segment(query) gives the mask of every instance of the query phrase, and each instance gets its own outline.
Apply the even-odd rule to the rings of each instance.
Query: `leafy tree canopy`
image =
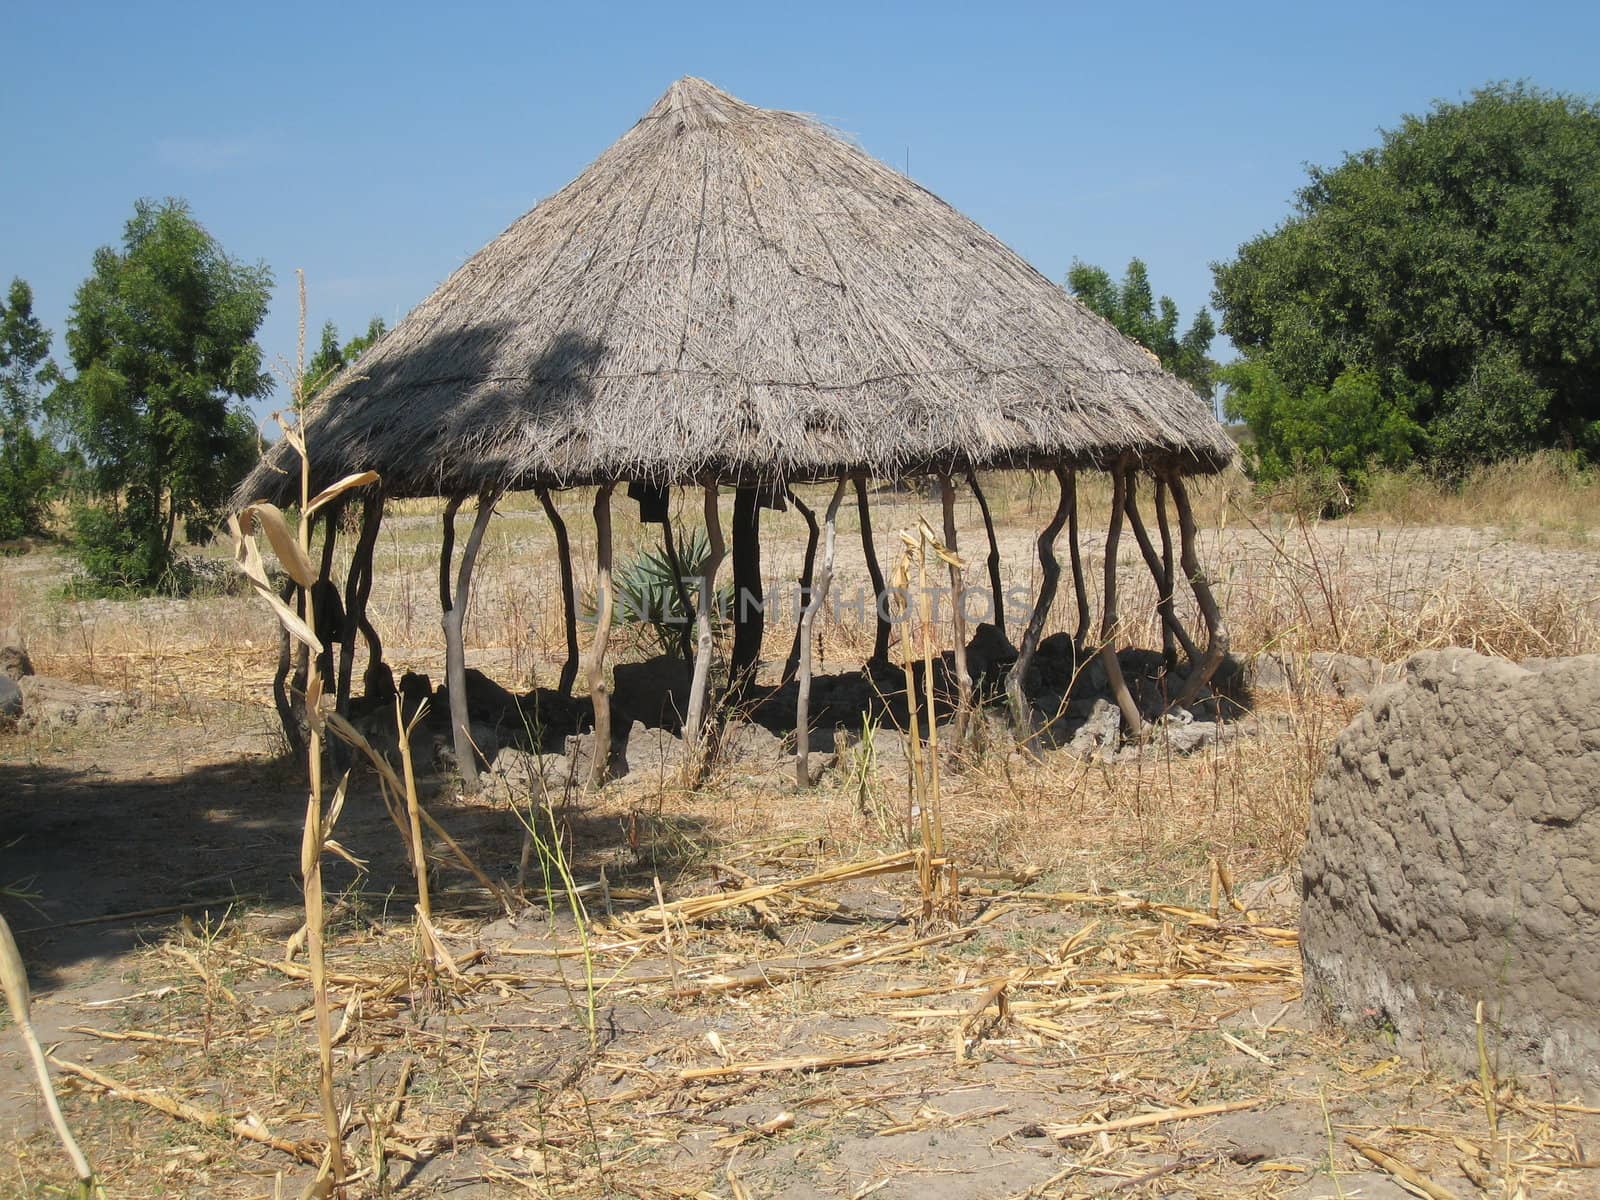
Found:
[[[314,397],[330,384],[336,375],[351,364],[386,333],[386,326],[382,317],[373,316],[365,333],[357,336],[341,345],[335,322],[327,321],[322,328],[319,347],[307,365],[305,373],[305,393],[308,400]]]
[[[1427,115],[1407,117],[1375,147],[1350,156],[1333,169],[1312,168],[1289,221],[1242,246],[1233,261],[1213,266],[1222,326],[1251,365],[1231,374],[1228,413],[1251,423],[1263,472],[1284,468],[1308,446],[1303,418],[1353,380],[1360,380],[1368,419],[1319,434],[1328,454],[1346,461],[1364,449],[1389,462],[1420,455],[1449,470],[1552,445],[1594,454],[1600,447],[1600,105],[1521,84],[1498,84],[1477,91],[1463,104],[1438,103]]]
[[[1217,364],[1207,355],[1216,332],[1210,313],[1202,307],[1196,314],[1187,331],[1179,335],[1179,311],[1168,295],[1155,300],[1144,261],[1132,259],[1119,286],[1104,269],[1075,260],[1067,276],[1068,289],[1092,310],[1112,323],[1117,329],[1156,354],[1164,368],[1191,385],[1200,394],[1209,400],[1214,395]]]
[[[33,314],[33,296],[29,285],[19,278],[12,281],[4,302],[0,304],[0,541],[45,534],[47,506],[58,492],[62,463],[52,443],[39,435],[37,424],[41,414],[44,389],[58,380],[56,368],[49,358],[50,334]]]
[[[254,422],[236,401],[264,395],[271,385],[255,335],[266,313],[272,280],[265,264],[246,265],[229,258],[181,200],[139,201],[125,229],[121,248],[104,247],[94,254],[92,275],[79,287],[65,340],[77,375],[57,389],[52,407],[87,461],[101,509],[78,524],[85,563],[102,584],[141,588],[158,586],[169,576],[175,527],[180,518],[191,541],[206,540],[213,531],[230,492],[257,455]]]

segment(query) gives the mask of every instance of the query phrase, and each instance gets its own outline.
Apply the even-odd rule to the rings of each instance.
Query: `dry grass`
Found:
[[[433,896],[439,971],[417,972],[412,923],[353,893],[328,939],[338,1074],[357,1195],[411,1195],[476,1184],[496,1195],[757,1196],[816,1179],[831,1194],[863,1196],[938,1184],[958,1195],[1290,1196],[1331,1183],[1351,1196],[1406,1168],[1466,1196],[1581,1196],[1594,1187],[1580,1148],[1600,1141],[1599,1115],[1516,1081],[1492,1080],[1493,1130],[1478,1083],[1416,1073],[1379,1043],[1354,1043],[1293,1021],[1299,966],[1282,889],[1252,921],[1212,895],[1218,880],[1281,881],[1300,853],[1311,786],[1353,705],[1338,698],[1263,696],[1248,731],[1185,757],[1152,752],[1111,763],[1050,752],[1034,763],[997,740],[941,778],[944,846],[963,888],[951,921],[926,921],[912,873],[842,878],[837,867],[903,851],[908,779],[893,728],[798,799],[787,769],[718,772],[696,791],[634,775],[572,808],[512,796],[572,872],[510,923],[476,879],[444,864]],[[1337,651],[1395,659],[1430,645],[1470,645],[1518,655],[1600,651],[1600,553],[1591,542],[1520,541],[1487,511],[1472,528],[1361,520],[1307,524],[1260,506],[1226,475],[1197,494],[1205,556],[1240,650]],[[185,925],[126,963],[128,1002],[84,1017],[89,1045],[136,1037],[134,1056],[102,1072],[128,1088],[179,1100],[319,1156],[317,1059],[304,983],[247,911],[218,924]],[[0,570],[0,626],[22,625],[40,669],[139,691],[176,720],[227,725],[270,721],[271,628],[247,599],[73,604],[54,597],[55,560],[31,555]],[[81,1084],[65,1097],[112,1195],[293,1195],[313,1171],[291,1155]],[[548,529],[532,497],[511,496],[489,529],[467,625],[470,661],[514,686],[553,680],[563,648]],[[380,542],[372,610],[394,662],[439,672],[435,504],[395,503]],[[820,622],[819,671],[859,662],[872,636],[847,599],[865,579],[852,508],[843,510],[833,604]],[[1013,579],[1031,583],[1027,543],[1055,501],[1040,481],[1021,474],[987,481]],[[58,1181],[40,1134],[0,1165],[0,1194],[34,1195]],[[798,517],[768,516],[768,575],[793,578],[801,557]],[[1124,608],[1151,645],[1153,589],[1139,562],[1126,559]],[[882,495],[875,515],[886,562],[894,533],[936,502]],[[514,862],[522,829],[501,796],[473,802],[506,831],[486,862]],[[1086,553],[1099,552],[1108,493],[1085,480]],[[584,588],[584,497],[566,496]],[[967,555],[982,537],[975,506],[963,500],[958,525]],[[619,519],[619,559],[659,536]],[[769,624],[767,655],[782,660],[792,630]],[[773,889],[731,907],[714,896],[760,883]],[[793,879],[832,870],[827,889],[795,890]],[[35,742],[6,755],[75,755]],[[659,883],[671,912],[649,920]]]

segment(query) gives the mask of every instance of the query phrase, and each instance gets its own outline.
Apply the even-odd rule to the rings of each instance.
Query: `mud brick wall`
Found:
[[[1308,841],[1302,860],[1302,948],[1308,1004],[1345,1024],[1392,1030],[1400,1047],[1421,1052],[1431,1063],[1476,1067],[1475,1007],[1484,1001],[1491,1053],[1503,1075],[1555,1075],[1560,1086],[1600,1093],[1600,656],[1508,662],[1460,649],[1420,654],[1408,662],[1402,681],[1375,691],[1365,711],[1341,734],[1314,793]]]

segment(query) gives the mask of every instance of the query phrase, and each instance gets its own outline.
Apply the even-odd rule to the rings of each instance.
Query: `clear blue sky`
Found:
[[[0,38],[0,284],[17,274],[34,284],[40,314],[59,337],[95,246],[116,241],[137,197],[181,196],[233,256],[268,262],[279,282],[261,340],[271,363],[294,353],[294,268],[306,269],[313,330],[329,317],[353,335],[376,313],[393,323],[486,241],[581,170],[682,74],[700,75],[754,104],[813,112],[941,195],[1059,281],[1075,256],[1119,272],[1131,255],[1146,258],[1156,286],[1188,313],[1210,298],[1209,264],[1284,217],[1307,162],[1327,163],[1374,142],[1381,127],[1494,79],[1524,78],[1561,91],[1600,91],[1600,5],[1577,3],[1140,4],[692,4],[445,5],[66,3],[8,1]]]

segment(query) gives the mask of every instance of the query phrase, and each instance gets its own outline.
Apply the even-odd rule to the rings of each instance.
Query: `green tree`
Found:
[[[62,462],[53,444],[38,433],[44,388],[56,382],[57,372],[49,357],[50,334],[33,314],[33,295],[28,283],[17,277],[11,284],[5,302],[0,304],[0,541],[45,534],[48,505],[59,492]]]
[[[254,422],[236,401],[265,395],[271,384],[254,337],[266,313],[272,279],[265,264],[246,265],[229,258],[179,199],[160,203],[138,201],[119,248],[105,247],[94,254],[92,275],[79,287],[65,340],[77,375],[57,389],[52,408],[87,462],[98,505],[83,511],[77,524],[81,556],[91,576],[109,587],[158,587],[170,578],[175,530],[180,519],[191,542],[210,538],[231,490],[257,456]]]
[[[305,391],[307,400],[315,397],[327,387],[338,374],[381,338],[387,330],[382,317],[374,316],[369,323],[366,332],[341,345],[337,328],[333,321],[326,322],[321,331],[319,347],[308,363],[305,372]]]
[[[1262,463],[1285,461],[1301,444],[1279,438],[1347,376],[1376,389],[1369,416],[1394,454],[1401,431],[1414,452],[1446,470],[1553,445],[1593,453],[1600,449],[1600,105],[1516,83],[1478,89],[1464,104],[1438,103],[1426,116],[1408,116],[1374,148],[1351,155],[1333,169],[1313,168],[1288,221],[1242,246],[1233,260],[1213,267],[1222,326],[1252,365],[1252,394],[1228,406],[1246,416],[1256,434]],[[1372,426],[1349,424],[1322,435],[1341,460],[1376,436]]]
[[[1228,419],[1246,422],[1254,434],[1254,442],[1244,447],[1245,458],[1256,478],[1271,483],[1302,470],[1318,473],[1329,472],[1359,489],[1370,466],[1397,468],[1410,461],[1421,431],[1403,406],[1390,400],[1376,375],[1351,368],[1338,376],[1328,387],[1312,386],[1292,391],[1265,363],[1244,358],[1220,369],[1219,378],[1227,387],[1224,404]]]
[[[1155,300],[1145,263],[1137,258],[1130,261],[1120,286],[1102,268],[1075,260],[1067,276],[1068,289],[1094,312],[1111,322],[1116,328],[1156,354],[1164,368],[1186,382],[1205,398],[1211,399],[1215,394],[1217,363],[1208,356],[1216,331],[1210,312],[1200,308],[1186,332],[1179,334],[1180,313],[1171,298],[1164,295]]]

